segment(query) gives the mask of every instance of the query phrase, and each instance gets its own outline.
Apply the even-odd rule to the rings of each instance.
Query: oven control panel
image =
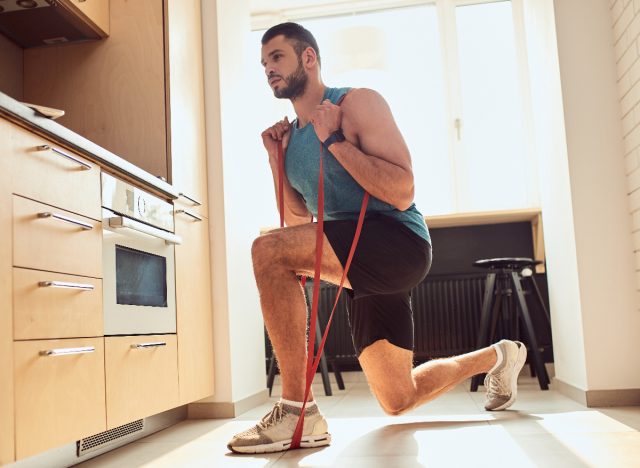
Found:
[[[174,233],[174,210],[172,204],[108,174],[102,172],[102,206],[120,215],[125,216]]]

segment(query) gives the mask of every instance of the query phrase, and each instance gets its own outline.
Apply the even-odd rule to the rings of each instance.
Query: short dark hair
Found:
[[[293,47],[299,57],[307,47],[311,47],[315,51],[319,65],[321,62],[319,48],[315,39],[312,33],[299,24],[291,22],[286,22],[273,26],[267,30],[262,37],[261,43],[264,45],[278,35],[283,35],[287,39],[293,41]]]

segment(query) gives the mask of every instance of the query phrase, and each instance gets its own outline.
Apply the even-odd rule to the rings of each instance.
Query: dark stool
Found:
[[[332,390],[328,372],[328,363],[330,364],[334,373],[339,390],[344,390],[345,388],[340,369],[335,359],[327,359],[326,354],[326,345],[322,353],[319,366],[321,372],[324,389],[326,396],[332,396]],[[276,372],[276,360],[274,351],[272,346],[272,348],[267,378],[267,387],[269,390],[269,396],[271,396],[273,384]],[[318,320],[316,323],[315,345],[316,353],[322,338],[322,333],[319,322]],[[307,308],[310,313],[311,308],[309,302],[310,293],[306,295]]]
[[[533,324],[525,298],[525,293],[522,286],[524,281],[528,278],[542,307],[547,323],[550,328],[550,317],[534,278],[532,268],[542,262],[527,258],[494,258],[475,261],[474,266],[490,269],[487,276],[477,343],[477,349],[483,348],[490,345],[494,338],[497,321],[500,314],[504,296],[511,296],[515,290],[517,302],[517,315],[522,321],[526,338],[530,346],[529,355],[532,362],[542,390],[547,390],[550,382],[538,344]],[[477,375],[472,378],[471,385],[471,391],[477,391],[481,375]]]

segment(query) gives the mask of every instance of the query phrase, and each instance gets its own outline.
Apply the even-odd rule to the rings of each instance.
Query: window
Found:
[[[530,147],[525,124],[524,85],[520,82],[518,48],[511,1],[436,0],[422,5],[315,18],[285,18],[301,23],[313,33],[321,49],[323,82],[329,86],[369,87],[380,92],[388,102],[411,151],[416,185],[416,205],[426,215],[532,207],[537,205],[535,171],[530,170]],[[260,130],[284,115],[294,116],[292,107],[273,98],[260,70],[260,86],[264,88],[265,105],[282,113],[262,122]],[[263,31],[253,32],[257,49]]]

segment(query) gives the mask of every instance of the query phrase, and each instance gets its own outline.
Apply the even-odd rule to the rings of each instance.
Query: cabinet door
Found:
[[[102,276],[102,227],[101,222],[17,196],[13,196],[14,217],[13,222],[14,244],[13,261],[15,266],[98,278]]]
[[[144,336],[131,336],[105,337],[105,358],[107,426],[110,429],[178,406],[178,381],[176,339],[176,335],[156,335]]]
[[[3,120],[0,120],[0,135],[5,133],[9,136],[2,140],[2,157],[8,158],[13,174],[11,184],[13,193],[98,220],[101,218],[100,169],[97,165],[62,147],[35,134]]]
[[[193,211],[200,215],[207,216],[207,174],[205,133],[201,19],[200,0],[168,0],[166,17],[168,32],[169,103],[171,151],[171,177],[172,185],[185,195],[178,200],[178,209],[185,208]]]
[[[14,340],[86,337],[103,336],[102,291],[102,280],[94,278],[59,274],[37,270],[13,268]]]
[[[176,246],[176,290],[180,399],[181,405],[213,395],[213,319],[211,301],[211,284],[208,224],[206,219],[199,221],[183,213],[176,215],[176,233],[183,237],[183,244]]]
[[[20,459],[106,430],[105,406],[104,345],[103,338],[86,339],[29,341],[18,342],[14,343],[16,458]],[[71,354],[71,350],[79,353]]]

